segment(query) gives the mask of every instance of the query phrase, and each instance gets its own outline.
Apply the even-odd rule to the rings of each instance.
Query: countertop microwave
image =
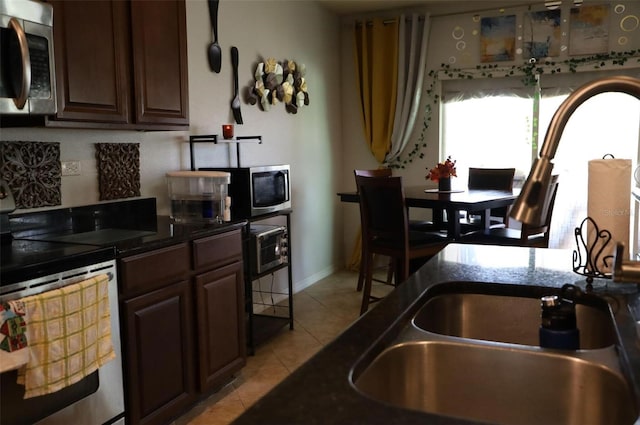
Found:
[[[0,64],[0,113],[5,115],[14,114],[47,115],[56,113],[56,101],[53,29],[53,7],[49,4],[32,0],[0,0]]]
[[[230,173],[230,182],[228,188],[228,194],[231,199],[231,220],[238,220],[252,218],[291,208],[291,174],[289,165],[270,165],[266,166],[227,168],[199,168],[199,170],[209,170],[222,171]]]

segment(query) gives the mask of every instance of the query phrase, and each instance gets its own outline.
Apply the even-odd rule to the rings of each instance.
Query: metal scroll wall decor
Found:
[[[96,143],[96,155],[98,172],[100,200],[110,200],[123,198],[140,196],[140,162],[139,143]]]
[[[0,146],[0,177],[8,183],[15,200],[16,208],[32,208],[61,205],[61,177],[60,142],[5,141],[1,141]]]
[[[286,60],[279,62],[272,58],[259,62],[254,73],[255,81],[254,85],[248,87],[248,91],[247,102],[253,105],[259,104],[263,111],[269,111],[271,107],[279,103],[283,103],[287,112],[295,114],[303,107],[309,105],[309,95],[307,89],[307,82],[305,78],[306,68],[304,64],[299,64],[292,60]]]

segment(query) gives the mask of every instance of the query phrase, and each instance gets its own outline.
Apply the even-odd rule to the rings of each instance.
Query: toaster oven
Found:
[[[250,229],[250,244],[249,255],[252,275],[258,275],[267,272],[279,266],[287,263],[288,259],[287,247],[288,245],[288,234],[286,226],[272,225],[265,225],[251,224]]]

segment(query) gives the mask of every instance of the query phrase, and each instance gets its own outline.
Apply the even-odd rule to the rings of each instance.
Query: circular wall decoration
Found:
[[[450,56],[448,60],[448,61],[450,64],[454,64],[456,61],[456,57],[452,56]]]
[[[476,15],[478,14],[474,15],[472,18],[473,22],[480,22],[480,15]]]
[[[628,38],[625,36],[620,36],[618,39],[618,44],[621,45],[626,45],[628,42]]]
[[[624,13],[625,9],[626,9],[624,4],[619,4],[614,7],[614,9],[615,13],[620,14]]]
[[[632,15],[628,15],[621,19],[620,23],[620,27],[623,31],[628,32],[630,32],[636,30],[640,25],[640,20],[638,16]]]
[[[464,50],[466,47],[466,43],[463,41],[458,41],[456,44],[456,49],[460,51]]]
[[[463,28],[459,26],[457,26],[453,29],[452,33],[452,37],[456,40],[459,40],[463,38],[465,33]]]

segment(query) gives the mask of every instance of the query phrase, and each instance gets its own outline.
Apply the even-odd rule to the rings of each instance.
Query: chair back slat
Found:
[[[392,169],[388,168],[378,168],[380,169],[362,170],[358,169],[354,170],[354,172],[355,176],[374,177],[391,177],[392,175]]]
[[[361,202],[362,227],[363,235],[372,240],[381,239],[398,246],[404,246],[408,238],[407,213],[401,177],[372,177],[356,176],[356,181]]]
[[[468,189],[501,190],[512,190],[515,173],[515,168],[469,168]]]
[[[503,190],[511,191],[513,188],[513,182],[515,174],[515,168],[469,168],[468,189]],[[491,216],[501,218],[505,225],[508,224],[508,214],[509,208],[505,207],[495,208],[491,210]]]

